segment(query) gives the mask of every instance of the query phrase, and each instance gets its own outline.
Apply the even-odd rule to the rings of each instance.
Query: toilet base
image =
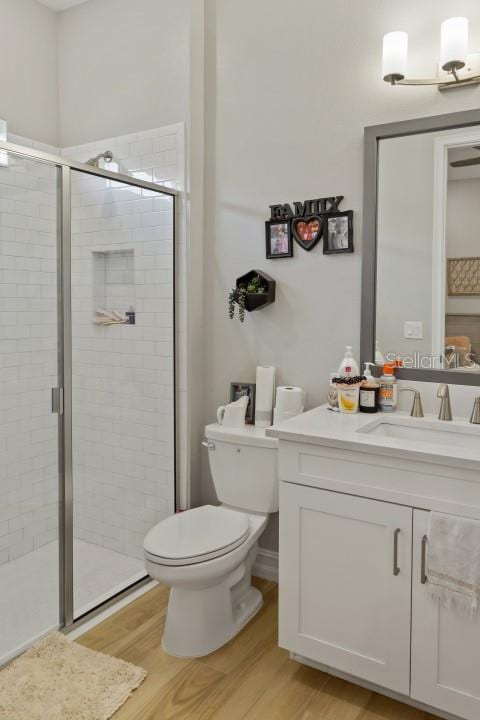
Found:
[[[250,552],[246,559],[224,580],[215,586],[197,590],[172,587],[170,594],[165,628],[161,646],[165,652],[175,657],[200,657],[210,654],[230,641],[250,621],[263,605],[263,597],[260,591],[251,585],[251,569],[256,553],[256,546]]]

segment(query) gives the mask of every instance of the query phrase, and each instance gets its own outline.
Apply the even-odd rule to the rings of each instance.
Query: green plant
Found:
[[[236,292],[233,288],[229,293],[228,300],[228,310],[229,318],[233,320],[235,313],[235,302]]]
[[[255,275],[249,282],[246,289],[248,293],[265,293],[268,289],[262,284],[262,280],[259,275]]]
[[[230,319],[234,319],[235,315],[235,303],[239,304],[238,305],[238,315],[240,322],[244,323],[245,315],[245,304],[246,296],[247,292],[245,287],[239,287],[241,288],[232,289],[229,294],[228,303],[228,311]]]
[[[238,293],[237,301],[239,306],[239,319],[242,324],[245,318],[245,314],[246,306],[245,307],[247,291],[245,288],[239,288]]]
[[[243,323],[245,318],[246,304],[246,300],[247,294],[258,294],[267,292],[266,286],[262,284],[262,279],[257,275],[251,278],[247,284],[243,284],[238,287],[231,290],[228,297],[228,312],[230,320],[235,318],[235,304],[238,304],[238,317],[241,323]]]

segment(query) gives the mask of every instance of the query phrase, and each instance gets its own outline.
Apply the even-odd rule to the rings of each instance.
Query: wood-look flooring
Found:
[[[141,686],[115,715],[114,720],[298,720],[436,720],[434,716],[290,660],[287,652],[277,646],[277,588],[274,583],[255,579],[255,584],[264,594],[264,607],[235,639],[213,654],[201,659],[180,659],[169,656],[161,650],[160,643],[168,599],[168,590],[159,586],[121,610],[76,640],[87,647],[113,655],[143,667],[148,671],[148,676]]]

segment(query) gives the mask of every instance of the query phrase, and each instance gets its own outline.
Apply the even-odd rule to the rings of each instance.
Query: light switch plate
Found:
[[[409,339],[413,339],[418,340],[423,339],[423,321],[404,321],[404,338]]]

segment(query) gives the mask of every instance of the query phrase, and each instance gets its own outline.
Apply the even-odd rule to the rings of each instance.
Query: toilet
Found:
[[[144,541],[145,562],[147,571],[152,578],[171,587],[162,646],[167,653],[180,657],[199,657],[209,654],[229,641],[261,608],[263,601],[260,591],[251,585],[251,574],[258,548],[258,541],[266,526],[269,514],[278,511],[278,440],[265,436],[265,429],[248,425],[238,428],[228,428],[218,424],[206,425],[204,446],[208,448],[210,467],[220,506],[207,505],[181,512],[159,523],[149,531]]]

